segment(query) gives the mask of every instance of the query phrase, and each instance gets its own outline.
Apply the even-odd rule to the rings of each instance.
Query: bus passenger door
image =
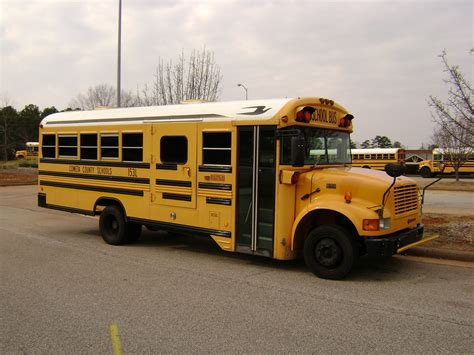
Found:
[[[275,185],[276,165],[275,127],[271,126],[238,127],[237,196],[237,251],[245,253],[258,254],[272,257],[274,246]]]
[[[194,123],[184,123],[174,122],[152,125],[152,131],[154,170],[153,183],[154,189],[152,197],[152,202],[157,205],[183,207],[196,209],[196,182],[197,168],[196,163],[197,137],[196,139],[197,125]]]

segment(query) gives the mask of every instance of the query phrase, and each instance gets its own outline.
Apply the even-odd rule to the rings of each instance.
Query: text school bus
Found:
[[[39,206],[89,215],[100,215],[100,232],[107,243],[116,245],[136,241],[143,227],[210,236],[223,250],[261,255],[287,261],[303,255],[307,265],[319,277],[337,279],[345,276],[360,255],[390,256],[423,241],[418,190],[414,182],[404,177],[390,177],[384,172],[351,167],[350,137],[353,117],[341,106],[331,100],[319,98],[292,99],[212,103],[56,113],[45,118],[40,124]]]

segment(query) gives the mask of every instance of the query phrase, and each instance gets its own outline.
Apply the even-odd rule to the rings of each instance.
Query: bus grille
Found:
[[[398,186],[394,188],[395,215],[397,215],[417,210],[419,205],[419,199],[418,190],[416,184],[412,184],[410,185]]]

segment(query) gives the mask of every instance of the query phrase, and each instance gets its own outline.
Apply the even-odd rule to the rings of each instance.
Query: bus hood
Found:
[[[345,192],[350,192],[353,197],[369,201],[374,204],[380,204],[384,193],[393,182],[393,178],[382,171],[361,168],[343,167],[329,167],[327,168],[317,169],[300,174],[298,181],[298,197],[310,193],[312,198],[307,200],[316,199],[319,193],[311,194],[311,192],[317,190],[331,194],[344,195]],[[403,176],[396,178],[395,186],[408,185],[417,184],[413,180]]]

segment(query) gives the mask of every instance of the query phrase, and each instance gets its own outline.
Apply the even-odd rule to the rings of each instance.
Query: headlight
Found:
[[[381,230],[385,230],[390,228],[391,226],[391,219],[389,218],[382,218],[384,219],[379,219],[379,229]]]

